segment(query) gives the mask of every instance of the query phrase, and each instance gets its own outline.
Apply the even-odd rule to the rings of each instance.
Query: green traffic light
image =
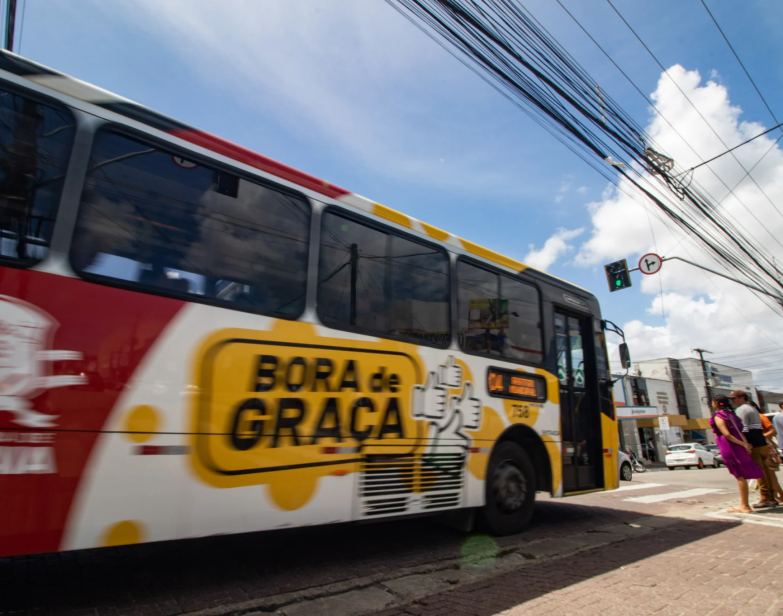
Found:
[[[606,274],[610,292],[614,292],[628,288],[632,286],[627,264],[625,260],[621,260],[604,266]]]

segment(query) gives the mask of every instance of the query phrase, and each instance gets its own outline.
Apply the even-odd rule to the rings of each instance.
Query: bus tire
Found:
[[[534,468],[527,454],[521,446],[511,441],[500,442],[493,450],[487,469],[485,485],[485,504],[482,510],[482,515],[487,528],[493,535],[507,535],[520,532],[526,528],[530,521],[534,509],[536,489]]]

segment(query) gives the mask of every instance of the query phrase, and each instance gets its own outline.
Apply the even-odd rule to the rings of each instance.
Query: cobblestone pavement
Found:
[[[721,528],[712,522],[687,520],[677,525],[639,538],[527,567],[447,592],[425,597],[402,607],[375,612],[373,616],[446,615],[453,616],[530,615],[629,616],[674,616],[678,615],[723,616],[736,615],[781,616],[783,608],[783,529],[775,529],[772,537],[763,527],[744,524]]]
[[[743,573],[759,570],[771,584],[781,572],[766,555],[735,557],[735,545],[751,545],[780,554],[777,537],[783,538],[783,529],[743,523],[731,516],[706,518],[729,496],[717,493],[647,502],[625,499],[671,492],[674,487],[665,485],[539,502],[532,528],[521,535],[493,540],[468,536],[425,520],[311,528],[48,555],[0,559],[0,614],[27,614],[38,616],[169,616],[194,613],[205,614],[280,613],[288,616],[371,613],[396,604],[387,614],[492,614],[508,609],[514,613],[545,613],[554,596],[569,604],[568,593],[592,593],[591,603],[601,601],[610,587],[632,602],[634,616],[643,613],[633,593],[652,592],[648,581],[655,578],[660,587],[689,585],[688,576],[658,574],[657,558],[663,567],[681,571],[686,568],[689,549],[711,554],[708,565],[740,566]],[[482,556],[486,540],[491,543],[488,557]],[[783,597],[779,587],[768,595]],[[681,593],[689,601],[698,595]]]

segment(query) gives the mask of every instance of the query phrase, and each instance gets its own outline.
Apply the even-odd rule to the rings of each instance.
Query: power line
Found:
[[[622,164],[616,171],[657,206],[657,215],[665,214],[668,219],[696,239],[698,249],[757,286],[778,292],[782,285],[769,251],[751,237],[747,230],[716,204],[714,198],[671,175],[675,163],[650,147],[653,139],[601,87],[524,7],[510,0],[386,0],[413,23],[560,140],[567,143],[583,157]],[[672,192],[679,197],[684,205],[679,205]]]
[[[609,54],[586,29],[566,7],[558,0],[558,2],[563,9],[610,61],[626,79],[669,126],[693,153],[702,160],[703,159],[683,136],[679,132],[657,107],[642,91],[638,86],[620,67]],[[734,196],[738,203],[744,207],[748,212],[781,248],[783,248],[783,243],[770,231],[742,201],[733,191],[739,185],[739,181],[734,188],[730,188],[725,182],[723,178],[710,168],[708,168],[729,192],[727,193]],[[742,224],[737,221],[737,224],[747,233],[749,232]],[[751,170],[747,170],[742,180],[749,176]],[[716,199],[705,190],[705,192],[712,200]],[[678,177],[683,175],[678,173]]]
[[[727,148],[730,147],[723,140],[718,133],[706,119],[701,112],[690,99],[671,76],[668,71],[657,58],[629,23],[614,5],[611,0],[605,0],[612,8],[650,55],[681,93],[723,145]],[[750,176],[752,180],[757,187],[778,212],[781,213],[760,185]],[[747,171],[735,154],[731,153],[733,157],[743,170]]]
[[[630,24],[613,4],[611,0],[607,0],[607,2],[645,49],[697,113],[726,148],[728,146],[695,105],[680,87]],[[746,173],[744,177],[749,177],[760,191],[766,198],[779,215],[783,218],[783,213],[777,208],[768,195],[737,158],[735,154],[731,153],[734,159]],[[729,188],[718,174],[712,171],[718,178],[759,224],[761,228],[765,229],[776,242],[783,247],[781,243],[746,205]],[[757,266],[761,266],[748,249],[741,246],[732,234],[727,233],[728,239],[736,244]],[[765,274],[776,282],[776,288],[781,286],[779,282],[766,268],[762,268]],[[770,260],[765,257],[766,262]]]
[[[721,153],[687,170],[686,173],[692,171],[717,159],[753,141],[758,138],[783,126],[782,122],[771,128]],[[747,176],[750,172],[748,170],[746,174]]]
[[[27,0],[23,0],[22,16],[21,19],[19,31],[19,39],[18,52],[21,56],[22,44],[22,40],[24,29],[24,23],[26,11],[27,4]]]
[[[701,0],[702,4],[720,33],[753,86],[775,122],[778,122],[777,118],[764,97],[747,69],[729,40],[727,36],[706,4],[705,0]]]
[[[561,0],[556,0],[561,7],[584,33],[596,46],[643,98],[668,125],[681,140],[689,147],[692,152],[701,158],[697,152],[658,108],[639,87],[590,33],[568,9],[564,5]],[[742,202],[733,192],[751,172],[775,146],[777,142],[776,140],[762,157],[748,170],[740,181],[736,183],[734,187],[730,188],[723,180],[720,176],[710,169],[713,173],[729,191],[727,195],[730,194],[734,195],[738,202],[741,203],[755,218],[755,216]],[[734,149],[779,127],[780,125],[771,129],[735,147]],[[665,320],[665,310],[663,306],[663,297],[662,278],[661,280],[661,289],[662,313]],[[771,237],[783,248],[783,244],[770,232],[768,231]],[[688,235],[684,234],[672,249],[681,243]],[[704,162],[691,169],[692,170],[705,164],[722,155]]]

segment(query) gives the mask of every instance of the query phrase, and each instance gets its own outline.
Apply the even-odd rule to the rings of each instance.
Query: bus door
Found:
[[[579,316],[556,310],[555,317],[555,338],[558,376],[560,385],[562,456],[564,493],[587,490],[599,487],[597,480],[600,471],[601,433],[596,403],[598,382],[593,373],[592,357],[593,343],[591,317]]]

